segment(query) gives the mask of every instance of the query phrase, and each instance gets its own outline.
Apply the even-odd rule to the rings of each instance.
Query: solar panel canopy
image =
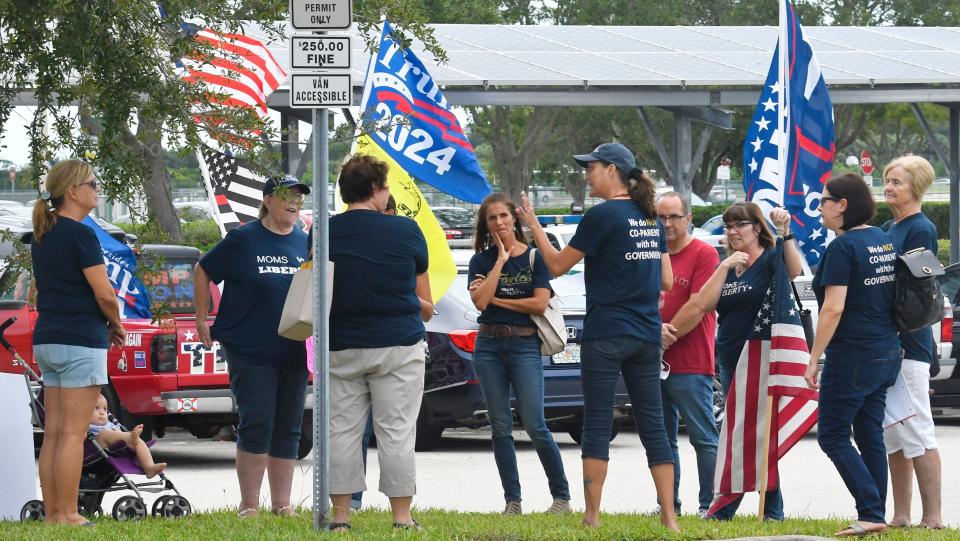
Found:
[[[447,62],[439,65],[417,40],[411,45],[438,83],[446,87],[635,87],[758,86],[764,82],[778,36],[778,27],[745,26],[657,26],[585,26],[433,24],[436,39],[449,57]],[[903,85],[960,84],[960,28],[932,27],[805,27],[806,37],[811,43],[828,85]],[[370,55],[357,31],[352,29],[352,72],[354,86],[362,86]],[[288,43],[274,42],[269,45],[278,62],[289,71]],[[251,24],[247,30],[251,36],[263,35]]]

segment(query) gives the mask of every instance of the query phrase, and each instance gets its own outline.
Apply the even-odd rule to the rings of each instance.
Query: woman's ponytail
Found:
[[[649,217],[655,216],[655,185],[652,179],[644,173],[641,169],[634,167],[630,172],[628,176],[628,193],[630,197],[645,214]]]

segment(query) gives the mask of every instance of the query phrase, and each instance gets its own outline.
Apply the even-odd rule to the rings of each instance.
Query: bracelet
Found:
[[[785,242],[790,240],[794,240],[795,238],[794,234],[790,233],[782,238],[783,241]]]

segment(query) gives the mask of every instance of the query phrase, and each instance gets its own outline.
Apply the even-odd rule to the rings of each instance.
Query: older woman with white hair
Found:
[[[930,365],[936,354],[931,326],[911,332],[900,333],[904,356],[901,372],[917,411],[917,415],[885,430],[884,434],[894,501],[894,513],[890,523],[891,527],[905,527],[911,524],[911,503],[914,470],[918,481],[922,507],[921,527],[942,528],[941,511],[941,460],[937,445],[930,406],[929,389]],[[893,239],[896,250],[900,254],[922,247],[937,253],[937,227],[921,212],[922,197],[932,184],[935,170],[925,158],[911,155],[898,158],[889,163],[884,170],[884,197],[893,214],[893,220],[888,223],[887,231]]]

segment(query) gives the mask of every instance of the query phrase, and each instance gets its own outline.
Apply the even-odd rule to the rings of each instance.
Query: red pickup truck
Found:
[[[110,409],[124,425],[144,424],[143,437],[162,437],[168,427],[183,427],[200,438],[212,437],[223,427],[237,424],[236,404],[230,391],[226,362],[218,343],[208,350],[197,339],[193,299],[193,269],[202,254],[196,248],[168,245],[145,245],[138,258],[146,265],[156,264],[157,270],[144,277],[153,302],[165,303],[169,310],[169,316],[155,322],[144,319],[125,319],[124,324],[127,334],[124,348],[111,348],[108,353],[109,384],[103,389]],[[17,319],[4,334],[18,352],[37,371],[36,363],[32,360],[32,331],[38,315],[31,296],[32,274],[23,270],[16,276],[4,276],[0,281],[0,323],[15,315]],[[304,457],[312,447],[312,416],[307,412],[299,454]],[[0,371],[17,372],[9,352],[0,348]],[[211,285],[211,317],[215,317],[220,298],[220,290]],[[308,396],[307,408],[313,407]]]

